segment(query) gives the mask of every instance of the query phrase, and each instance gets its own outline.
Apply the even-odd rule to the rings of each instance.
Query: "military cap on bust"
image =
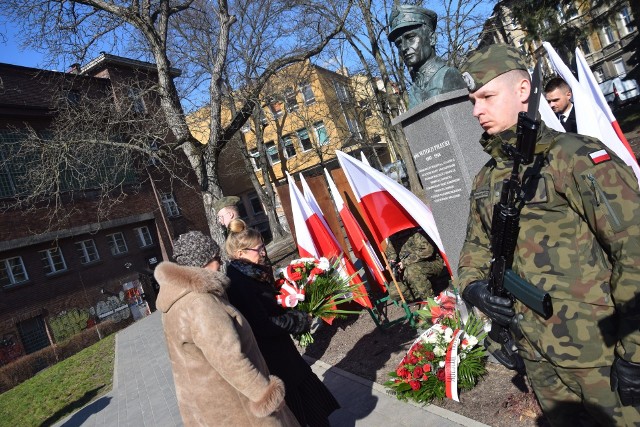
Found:
[[[237,205],[240,200],[240,198],[236,196],[226,196],[221,198],[213,203],[213,208],[216,213],[218,212],[225,207],[233,206],[237,206]]]
[[[483,48],[472,53],[468,60],[461,68],[462,76],[465,81],[470,92],[474,92],[496,77],[509,71],[521,69],[522,70],[528,70],[527,66],[520,50],[512,46],[504,44],[494,44]]]
[[[418,6],[410,5],[399,5],[393,7],[390,16],[390,32],[388,38],[392,42],[403,32],[402,30],[406,28],[426,24],[430,26],[432,30],[435,30],[437,23],[437,16],[436,12]]]

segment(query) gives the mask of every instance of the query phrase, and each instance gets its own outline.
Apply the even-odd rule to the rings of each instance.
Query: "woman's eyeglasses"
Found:
[[[266,246],[264,243],[257,248],[245,248],[242,250],[249,251],[254,251],[258,253],[265,252],[266,254]]]

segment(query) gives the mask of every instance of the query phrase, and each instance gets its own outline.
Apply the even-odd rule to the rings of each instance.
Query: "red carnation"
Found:
[[[416,356],[412,355],[411,355],[408,361],[410,363],[408,364],[414,365],[418,363],[418,358]]]
[[[423,369],[419,366],[418,366],[414,369],[413,373],[413,377],[417,379],[419,379],[423,374]]]
[[[424,381],[428,380],[428,374],[426,373],[424,373],[422,377],[422,381],[423,379]]]
[[[442,369],[438,369],[438,370],[436,373],[437,379],[440,381],[444,382],[446,379],[446,375],[445,370],[441,368]]]
[[[431,366],[430,364],[426,364],[423,366],[423,370],[426,374],[426,372],[430,372],[431,370]]]
[[[411,380],[413,381],[409,381],[409,383],[412,389],[413,390],[415,391],[420,389],[421,387],[420,382],[416,380]]]
[[[429,351],[428,350],[425,354],[425,358],[430,361],[434,359],[435,358],[435,354],[433,352]]]
[[[399,376],[404,378],[405,377],[410,376],[410,372],[403,366],[404,367],[400,367],[396,370],[396,374]]]

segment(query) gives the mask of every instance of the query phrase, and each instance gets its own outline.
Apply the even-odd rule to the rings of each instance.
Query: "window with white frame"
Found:
[[[604,80],[604,74],[601,68],[598,68],[593,71],[597,82],[601,84]]]
[[[617,76],[622,77],[626,76],[626,71],[623,59],[619,58],[612,62],[616,71]]]
[[[21,257],[15,257],[7,258],[0,261],[0,285],[5,286],[13,285],[25,282],[29,280],[24,264]]]
[[[270,141],[265,144],[266,151],[270,164],[274,165],[275,164],[280,163],[281,160],[278,153],[278,149],[274,142]]]
[[[357,139],[362,139],[362,136],[357,122],[354,118],[347,116],[345,116],[349,130],[352,136],[353,137]]]
[[[282,102],[280,101],[273,101],[269,106],[272,116],[276,119],[280,117],[284,114],[284,106]]]
[[[615,40],[615,38],[613,30],[610,25],[606,24],[603,28],[603,33],[606,44],[607,45],[613,43]]]
[[[349,93],[346,87],[343,83],[336,80],[333,81],[335,91],[338,99],[341,102],[345,103],[349,101],[350,97],[349,98]]]
[[[166,213],[169,217],[176,217],[180,216],[180,211],[178,206],[172,193],[162,193],[161,196],[161,201],[163,206]]]
[[[317,139],[319,146],[325,146],[329,144],[329,138],[324,123],[321,121],[315,123],[314,126],[315,135]]]
[[[252,209],[253,213],[256,214],[260,213],[264,211],[262,203],[258,195],[254,192],[249,195],[249,199]]]
[[[151,246],[153,243],[152,237],[149,228],[146,226],[141,226],[143,227],[134,228],[134,230],[138,244],[140,248]]]
[[[308,130],[305,128],[301,129],[300,129],[296,132],[299,140],[302,151],[307,151],[312,149],[313,147],[312,142],[309,136]]]
[[[75,243],[76,248],[80,256],[81,262],[82,264],[86,264],[97,261],[100,259],[95,243],[93,239],[89,239],[81,241]]]
[[[258,153],[257,149],[253,149],[249,151],[249,152],[251,164],[252,164],[255,171],[260,170],[260,168],[259,164],[257,160],[259,156],[259,151]]]
[[[310,105],[314,103],[315,103],[315,96],[311,86],[309,83],[305,83],[307,84],[302,85],[300,90],[303,96],[304,101],[305,105]]]
[[[283,152],[286,158],[288,159],[296,155],[296,152],[294,144],[293,138],[291,135],[287,135],[283,137],[282,142],[283,148]]]
[[[619,15],[622,25],[623,29],[622,31],[625,35],[633,31],[635,27],[630,25],[632,18],[629,11],[629,8],[625,6],[620,10]]]
[[[128,252],[128,248],[123,233],[119,232],[117,233],[106,235],[111,252],[112,255],[116,255],[123,254]]]
[[[39,251],[45,274],[51,274],[63,271],[65,271],[67,268],[62,252],[59,248],[53,248],[42,251]]]
[[[298,107],[297,95],[296,91],[290,88],[285,92],[285,100],[286,108],[288,112],[294,112],[298,111],[299,105]]]

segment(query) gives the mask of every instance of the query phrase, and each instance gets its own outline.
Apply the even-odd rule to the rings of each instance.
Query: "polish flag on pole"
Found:
[[[367,266],[371,272],[378,286],[382,292],[386,292],[386,280],[382,272],[384,268],[367,237],[364,233],[359,224],[349,209],[345,204],[329,172],[325,169],[325,175],[328,182],[333,201],[338,211],[353,251],[356,258],[361,259]]]
[[[603,93],[594,76],[580,48],[576,48],[576,62],[578,73],[579,82],[586,92],[590,94],[593,100],[601,109],[609,121],[621,141],[632,155],[634,155],[632,150],[618,123],[616,118],[613,114],[610,107],[605,98]]]
[[[373,308],[368,296],[364,284],[351,260],[345,255],[334,234],[328,225],[321,210],[321,209],[302,174],[299,174],[304,194],[304,198],[307,204],[311,209],[314,220],[306,222],[311,236],[320,255],[329,259],[339,259],[343,273],[348,277],[352,277],[351,283],[355,285],[359,284],[358,290],[360,295],[352,299],[366,308]]]
[[[542,43],[549,56],[552,66],[559,75],[568,83],[571,88],[574,101],[574,107],[576,110],[576,118],[578,133],[599,139],[605,146],[613,152],[629,166],[631,167],[640,185],[640,167],[634,157],[620,139],[603,111],[597,106],[597,102],[594,98],[591,92],[587,92],[573,75],[570,70],[562,60],[548,41]]]
[[[297,187],[292,177],[287,172],[287,177],[289,184],[289,189],[294,226],[298,251],[301,257],[310,257],[318,259],[320,256],[307,225],[307,220],[312,218],[314,214]]]
[[[438,247],[451,275],[451,269],[442,244],[431,210],[416,196],[404,187],[382,173],[367,165],[336,149],[337,157],[353,191],[363,211],[368,217],[369,224],[378,244],[388,237],[397,232],[414,227],[421,227],[429,236]]]

